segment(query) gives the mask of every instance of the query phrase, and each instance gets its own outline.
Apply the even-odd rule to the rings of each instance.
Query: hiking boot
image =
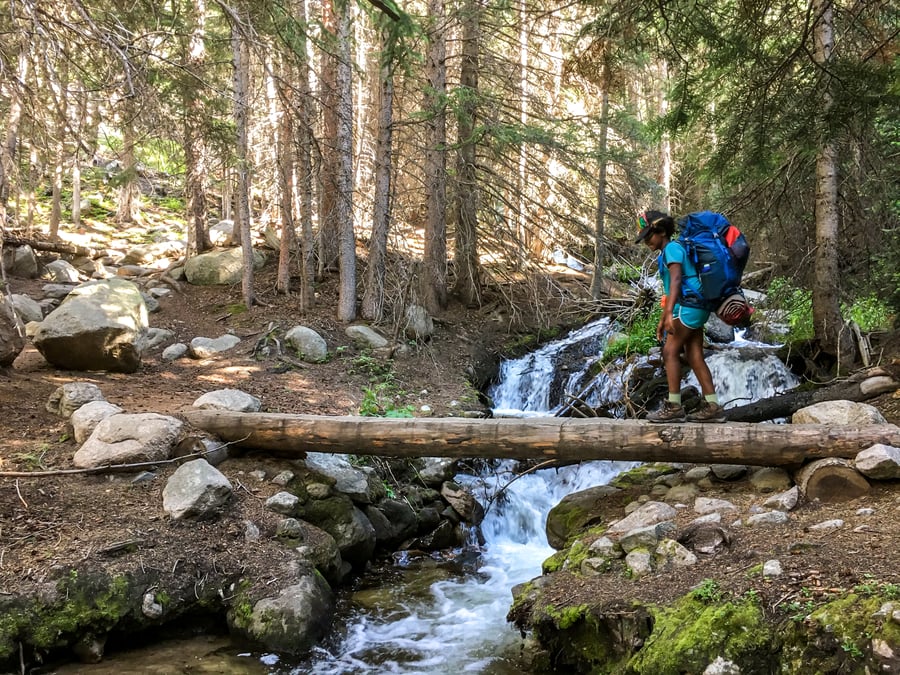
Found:
[[[649,422],[656,423],[679,423],[685,421],[685,412],[682,405],[666,401],[662,407],[658,411],[648,414],[646,418]]]
[[[704,400],[697,410],[687,416],[687,420],[691,422],[710,423],[722,423],[726,421],[725,411],[723,407],[717,403],[713,403]]]

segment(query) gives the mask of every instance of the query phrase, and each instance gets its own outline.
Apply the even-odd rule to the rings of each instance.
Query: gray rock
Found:
[[[858,453],[855,458],[854,465],[857,471],[874,480],[893,480],[900,479],[900,448],[884,444],[877,444]]]
[[[454,482],[448,481],[442,485],[441,494],[461,518],[472,525],[478,525],[483,521],[485,513],[484,508],[466,488]]]
[[[118,414],[99,421],[90,436],[74,455],[73,462],[77,468],[93,468],[113,464],[144,462],[168,459],[183,426],[182,422],[175,418],[152,413]]]
[[[549,545],[558,550],[564,548],[570,538],[574,536],[589,524],[601,522],[601,515],[604,511],[604,499],[620,491],[616,487],[605,485],[590,488],[569,494],[550,510],[547,517],[545,528]]]
[[[407,338],[414,340],[425,340],[431,337],[434,332],[434,323],[432,318],[424,307],[415,304],[407,307],[406,312],[406,325],[404,331]]]
[[[605,534],[610,537],[617,535],[622,535],[636,528],[657,524],[665,521],[674,519],[677,514],[676,510],[670,505],[659,502],[649,501],[624,518],[612,524],[607,530]]]
[[[626,554],[625,563],[632,576],[638,578],[645,576],[653,571],[651,554],[647,550],[639,549]]]
[[[388,340],[369,327],[364,325],[350,325],[345,330],[345,334],[355,343],[366,348],[376,348],[387,347],[389,344]]]
[[[438,487],[446,481],[451,480],[455,474],[456,460],[452,458],[430,457],[425,457],[420,460],[417,470],[418,477],[429,487]]]
[[[80,280],[80,275],[77,269],[69,262],[61,259],[57,259],[49,263],[45,267],[45,275],[49,280],[59,283],[78,283]]]
[[[133,283],[118,279],[104,281],[90,281],[73,289],[64,302],[43,320],[33,339],[34,344],[48,362],[58,367],[70,370],[101,370],[117,372],[134,372],[141,365],[141,355],[148,327],[147,310],[139,291]]]
[[[257,398],[240,390],[234,389],[223,389],[208,392],[200,396],[193,402],[192,407],[211,410],[224,410],[236,412],[259,412],[262,407],[261,401]]]
[[[144,351],[147,351],[156,347],[174,338],[175,334],[173,331],[166,329],[150,327],[147,332],[143,347]],[[148,304],[148,312],[150,310]]]
[[[299,498],[295,495],[285,491],[281,491],[268,498],[265,503],[266,508],[277,513],[284,515],[294,515],[300,503]]]
[[[162,353],[162,358],[167,361],[174,361],[188,354],[190,348],[188,345],[181,343],[175,343],[165,348]]]
[[[762,572],[764,578],[782,576],[783,572],[780,561],[776,559],[765,561]]]
[[[163,490],[163,507],[166,513],[176,520],[191,518],[203,519],[214,515],[231,497],[233,489],[227,478],[203,459],[197,459],[185,463],[172,474]]]
[[[710,466],[710,469],[714,476],[720,480],[727,481],[739,480],[741,478],[748,472],[748,467],[744,465],[716,464]]]
[[[41,305],[29,296],[21,294],[13,294],[11,297],[13,307],[24,324],[33,321],[38,322],[42,321],[44,315]]]
[[[46,405],[46,410],[67,419],[80,407],[90,402],[97,401],[106,401],[98,385],[87,382],[69,382],[57,388],[50,396]]]
[[[8,366],[12,364],[25,347],[25,328],[19,319],[12,303],[8,302],[5,294],[0,293],[0,366]]]
[[[39,275],[39,265],[36,256],[32,247],[28,245],[16,246],[5,245],[2,247],[3,265],[7,275],[15,277],[34,279]]]
[[[787,491],[776,494],[768,498],[763,505],[768,508],[788,512],[793,510],[799,502],[800,494],[799,487],[795,485]]]
[[[191,340],[189,352],[192,357],[198,359],[203,359],[212,357],[221,352],[228,351],[236,346],[241,342],[239,337],[229,334],[225,334],[217,338],[197,337]]]
[[[657,564],[657,569],[668,567],[686,567],[694,565],[698,562],[697,556],[685,547],[673,539],[667,538],[660,541],[656,548],[655,553]]]
[[[285,588],[275,597],[261,599],[254,605],[248,626],[244,629],[238,628],[238,632],[245,632],[250,638],[271,650],[297,654],[303,653],[325,635],[332,623],[334,611],[334,599],[330,587],[321,575],[312,573],[302,577],[295,583]]]
[[[314,363],[324,362],[327,358],[328,354],[327,343],[315,330],[305,326],[295,326],[286,333],[285,338],[286,344],[294,350],[302,360]]]
[[[720,513],[733,511],[737,511],[737,507],[732,503],[726,500],[713,498],[699,497],[694,501],[694,511],[699,514],[703,515],[713,513]]]
[[[69,418],[73,428],[73,435],[76,442],[84,443],[99,423],[106,418],[125,412],[122,408],[103,400],[93,400],[77,408]]]
[[[370,504],[376,502],[385,496],[385,489],[382,483],[374,474],[359,468],[353,467],[343,456],[327,453],[311,452],[306,455],[305,462],[307,468],[321,475],[326,476],[334,480],[334,489],[349,496],[353,501],[362,504]]]
[[[793,424],[823,424],[831,426],[862,426],[874,424],[885,424],[886,420],[876,407],[868,404],[843,400],[835,400],[833,401],[824,401],[801,409],[794,413],[791,420]]]
[[[184,265],[185,276],[188,282],[195,285],[233,285],[241,282],[243,267],[243,251],[241,247],[237,247],[205,253],[189,258]],[[252,253],[253,269],[259,269],[265,264],[266,256],[262,252],[254,250]]]
[[[749,516],[746,520],[746,525],[751,527],[760,526],[766,526],[783,525],[789,523],[790,519],[787,513],[779,511],[771,511]]]

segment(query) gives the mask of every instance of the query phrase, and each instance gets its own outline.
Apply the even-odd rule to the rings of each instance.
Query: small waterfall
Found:
[[[318,648],[312,662],[299,669],[281,668],[270,672],[327,674],[398,673],[518,675],[528,671],[515,661],[521,638],[504,620],[511,601],[511,587],[540,575],[542,562],[554,552],[546,542],[545,528],[547,513],[567,494],[609,482],[614,476],[636,463],[593,462],[516,476],[516,463],[504,460],[480,476],[458,475],[455,480],[469,487],[482,504],[489,505],[482,529],[486,545],[480,551],[478,571],[459,576],[437,566],[401,571],[378,587],[355,594],[356,610],[346,619],[346,630],[335,643]],[[490,391],[498,415],[548,415],[576,395],[590,405],[613,407],[623,397],[624,385],[636,363],[606,368],[600,375],[590,376],[591,367],[601,355],[616,325],[604,318],[520,358],[502,364],[500,380]],[[796,379],[771,352],[758,346],[745,350],[736,345],[711,355],[708,361],[722,401],[734,406],[794,387]]]

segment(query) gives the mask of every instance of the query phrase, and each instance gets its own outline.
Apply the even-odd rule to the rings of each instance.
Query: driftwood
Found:
[[[659,425],[640,420],[583,419],[558,417],[509,419],[340,417],[267,413],[243,413],[214,410],[190,410],[183,414],[191,424],[236,445],[296,457],[310,451],[406,457],[433,456],[467,458],[555,459],[560,461],[609,460],[799,466],[808,460],[829,457],[853,458],[861,450],[878,443],[900,445],[900,427],[892,425],[873,425],[857,427],[833,427],[822,425],[687,424]]]
[[[838,381],[832,385],[816,389],[789,392],[726,410],[726,416],[729,421],[740,422],[758,422],[790,416],[801,408],[820,402],[834,400],[848,400],[858,402],[865,401],[900,388],[900,381],[888,369],[877,367],[859,372],[844,380]]]

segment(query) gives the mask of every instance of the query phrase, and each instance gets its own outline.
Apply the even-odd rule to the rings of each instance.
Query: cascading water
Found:
[[[347,628],[336,644],[318,649],[312,662],[299,669],[274,665],[277,673],[427,673],[431,674],[465,672],[501,675],[525,672],[515,660],[521,639],[506,622],[512,586],[539,575],[542,561],[552,554],[544,530],[547,513],[567,494],[605,483],[633,464],[598,461],[559,469],[549,469],[514,478],[515,462],[502,462],[482,476],[458,475],[455,480],[469,486],[483,504],[490,504],[482,528],[485,542],[477,572],[454,576],[439,566],[402,572],[379,588],[358,593],[355,601],[358,608],[346,619]],[[591,377],[590,371],[616,327],[607,318],[587,326],[520,359],[503,363],[498,384],[490,391],[497,415],[549,415],[575,395],[589,404],[616,407],[633,365],[626,365]],[[759,346],[741,350],[738,343],[711,356],[708,361],[722,401],[734,406],[787,390],[798,383],[775,355]]]

